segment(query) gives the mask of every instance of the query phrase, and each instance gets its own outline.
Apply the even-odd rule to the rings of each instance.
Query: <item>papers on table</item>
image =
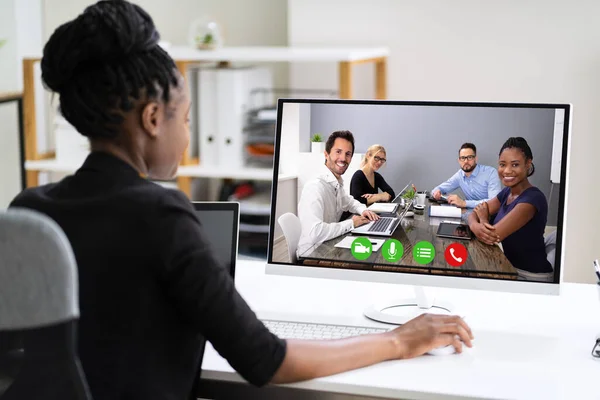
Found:
[[[430,211],[429,215],[432,217],[442,217],[457,218],[461,218],[462,212],[460,208],[453,206],[444,206],[430,205]]]
[[[337,243],[336,243],[334,247],[350,249],[353,241],[360,236],[348,236],[343,239]],[[368,239],[371,241],[372,247],[372,252],[374,252],[378,251],[381,246],[382,246],[386,239],[382,239],[370,238]]]
[[[372,204],[368,207],[368,211],[369,210],[376,213],[392,213],[396,212],[398,205],[397,203],[377,203],[377,202]]]

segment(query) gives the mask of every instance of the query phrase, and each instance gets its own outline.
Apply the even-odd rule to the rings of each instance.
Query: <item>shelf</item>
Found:
[[[28,171],[54,172],[63,173],[70,173],[74,172],[81,166],[81,162],[69,162],[59,161],[55,159],[46,159],[48,160],[43,160],[25,161],[25,169]]]
[[[271,195],[270,191],[268,192],[262,192],[256,193],[247,198],[242,199],[238,200],[240,205],[240,215],[248,215],[271,216],[271,208],[270,204],[271,200]]]
[[[240,232],[264,233],[269,233],[269,226],[267,225],[256,225],[244,223],[239,223],[239,228]]]
[[[226,61],[251,62],[341,62],[345,61],[349,62],[367,60],[389,56],[389,50],[385,47],[299,47],[290,47],[278,46],[272,47],[260,46],[238,47],[225,47],[213,50],[200,50],[187,46],[168,46],[166,50],[172,58],[177,60],[194,61],[211,61],[215,62]]]
[[[344,99],[353,99],[353,90],[352,73],[354,66],[365,63],[374,64],[375,90],[374,99],[387,99],[387,59],[390,51],[385,47],[347,47],[271,46],[225,47],[213,50],[201,50],[188,46],[173,46],[165,44],[164,48],[174,60],[178,70],[183,76],[187,76],[194,64],[205,62],[217,62],[225,66],[230,62],[338,62],[337,97]],[[21,144],[23,186],[32,187],[39,185],[39,172],[52,172],[71,173],[78,169],[81,164],[77,162],[60,162],[54,159],[46,159],[50,155],[38,153],[35,145],[38,141],[35,123],[28,123],[38,120],[36,98],[37,79],[35,70],[41,59],[42,54],[25,54],[22,61],[23,73],[22,129],[19,133],[19,140]],[[227,178],[266,181],[272,181],[272,169],[268,167],[233,170],[226,167],[210,167],[195,165],[190,165],[193,161],[187,152],[178,173],[177,185],[186,195],[191,196],[191,178]],[[257,125],[272,124],[276,110],[264,110],[260,113],[261,117],[256,120]],[[280,174],[278,180],[283,181],[297,178],[297,174]]]
[[[179,167],[177,176],[184,177],[224,178],[247,180],[252,180],[271,181],[273,177],[273,172],[271,168],[257,168],[231,169],[228,170],[227,167],[191,165]]]
[[[214,166],[210,167],[195,165],[179,166],[177,177],[208,178],[225,178],[246,180],[272,181],[273,172],[271,168],[246,168],[238,170],[228,170],[227,168]],[[63,162],[54,159],[45,160],[25,161],[25,170],[30,171],[68,173],[73,173],[81,166],[80,162]],[[291,179],[295,178],[295,175],[283,174],[279,174],[279,181]]]

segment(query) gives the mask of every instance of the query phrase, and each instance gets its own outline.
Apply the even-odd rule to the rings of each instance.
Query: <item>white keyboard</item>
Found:
[[[374,333],[381,333],[389,330],[382,328],[362,327],[324,324],[266,320],[262,320],[266,327],[273,333],[283,339],[338,339],[348,337]]]

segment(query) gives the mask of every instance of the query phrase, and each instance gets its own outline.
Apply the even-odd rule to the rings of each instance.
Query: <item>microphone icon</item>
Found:
[[[395,258],[397,254],[396,243],[393,241],[392,241],[388,249],[388,255],[390,259],[395,259]]]
[[[403,246],[401,242],[395,239],[389,239],[385,241],[382,250],[382,255],[385,260],[389,262],[395,263],[402,259],[404,252]]]

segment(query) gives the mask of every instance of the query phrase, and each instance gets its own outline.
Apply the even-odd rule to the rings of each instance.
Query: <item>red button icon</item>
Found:
[[[459,243],[454,243],[447,247],[444,254],[446,260],[451,266],[458,267],[462,265],[466,262],[468,255],[467,250],[465,246]]]

